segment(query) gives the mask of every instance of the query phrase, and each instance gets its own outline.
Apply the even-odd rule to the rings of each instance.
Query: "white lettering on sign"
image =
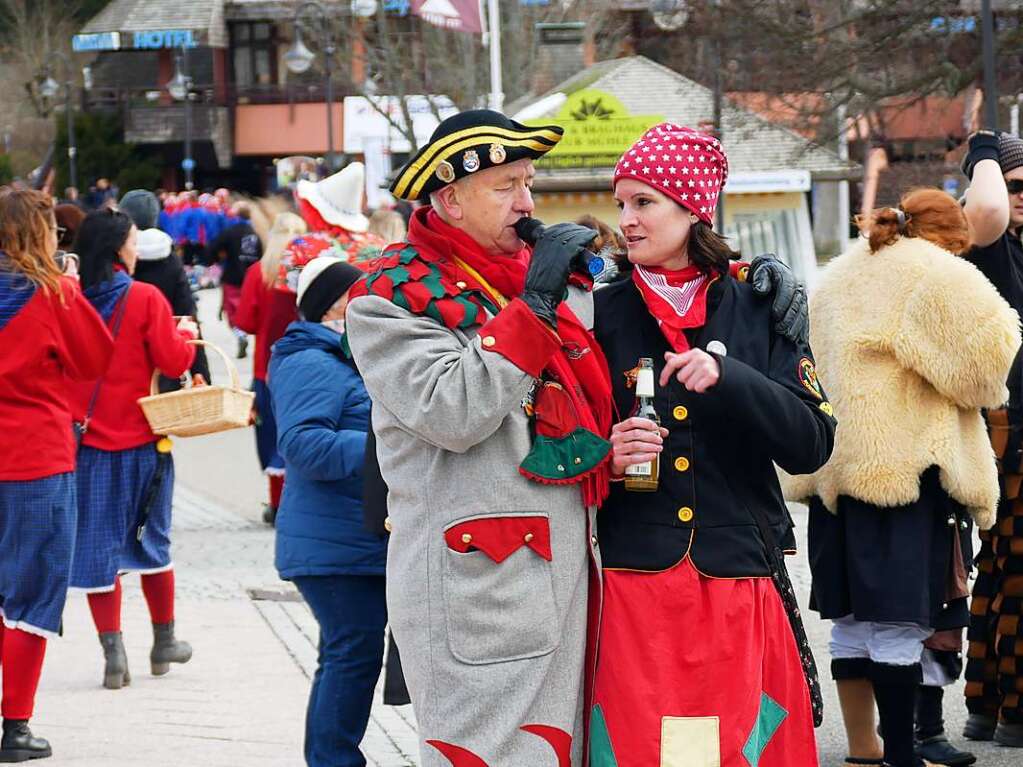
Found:
[[[148,31],[135,32],[133,38],[133,47],[137,49],[153,49],[176,48],[184,47],[189,48],[197,47],[197,43],[193,34],[192,30],[154,30]]]

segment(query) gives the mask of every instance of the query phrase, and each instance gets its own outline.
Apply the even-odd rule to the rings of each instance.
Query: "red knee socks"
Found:
[[[122,591],[120,577],[115,578],[114,589],[108,592],[94,593],[89,593],[87,599],[97,631],[101,633],[117,632],[121,631],[121,613]]]
[[[46,646],[46,638],[15,629],[6,628],[2,633],[2,663],[3,667],[2,700],[0,704],[0,717],[11,720],[26,720],[31,718],[33,712],[35,696],[41,674]]]
[[[159,573],[142,575],[141,579],[143,592],[148,606],[153,624],[165,624],[174,620],[174,601],[175,585],[174,570],[168,570]]]
[[[275,509],[279,509],[285,479],[284,475],[269,475],[269,484],[270,506]]]

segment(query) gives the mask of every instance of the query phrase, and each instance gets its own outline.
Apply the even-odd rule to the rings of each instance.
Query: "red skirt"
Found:
[[[793,634],[780,598],[770,578],[715,579],[700,574],[688,559],[664,572],[604,571],[603,605],[590,732],[590,767],[817,767],[818,761],[809,695]]]

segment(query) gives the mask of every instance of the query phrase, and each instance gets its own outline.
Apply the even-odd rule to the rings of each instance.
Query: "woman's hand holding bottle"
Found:
[[[613,426],[610,439],[612,446],[612,474],[617,477],[623,475],[627,467],[631,465],[647,463],[654,459],[663,449],[663,440],[668,434],[668,429],[659,426],[649,418],[631,417]]]

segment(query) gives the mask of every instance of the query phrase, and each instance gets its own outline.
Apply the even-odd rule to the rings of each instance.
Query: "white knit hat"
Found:
[[[360,162],[352,162],[340,171],[318,182],[299,180],[296,191],[299,197],[309,202],[328,223],[359,233],[366,232],[369,224],[368,219],[361,211],[365,182],[365,166]]]

